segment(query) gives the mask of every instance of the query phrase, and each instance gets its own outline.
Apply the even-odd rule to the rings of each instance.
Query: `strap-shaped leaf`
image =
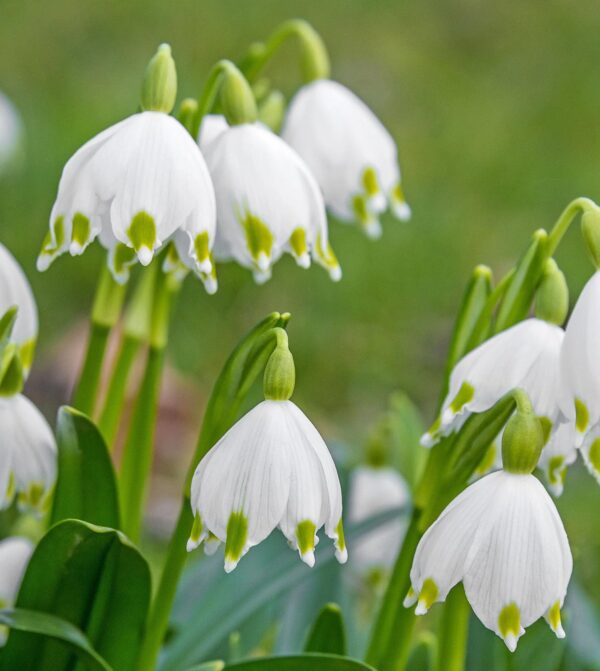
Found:
[[[20,609],[0,610],[0,624],[19,631],[26,632],[58,640],[68,645],[80,658],[86,662],[89,669],[105,671],[112,671],[112,667],[94,650],[86,636],[76,627],[65,620],[50,614]],[[2,656],[0,654],[0,669],[9,669],[4,664]]]
[[[225,666],[225,670],[238,671],[375,671],[372,667],[360,661],[336,655],[306,653],[301,655],[285,656],[250,660]]]
[[[318,615],[311,629],[304,649],[305,652],[326,653],[341,655],[347,654],[346,634],[341,609],[337,604],[331,603],[325,605]]]
[[[119,503],[114,471],[106,445],[99,431],[94,424],[87,416],[72,408],[64,406],[59,410],[57,422],[58,474],[52,513],[52,523],[68,519],[78,519],[91,523],[112,528],[119,528]]]
[[[143,634],[150,595],[150,575],[148,565],[138,551],[121,533],[111,529],[98,527],[76,520],[67,520],[56,525],[42,538],[29,563],[15,607],[54,614],[82,630],[95,649],[115,671],[132,671],[135,660]],[[14,631],[9,638],[4,653],[3,662],[6,668],[22,671],[72,671],[74,659],[73,653],[63,645],[26,632]]]
[[[223,671],[225,668],[225,663],[220,660],[211,661],[202,663],[189,668],[187,671]]]

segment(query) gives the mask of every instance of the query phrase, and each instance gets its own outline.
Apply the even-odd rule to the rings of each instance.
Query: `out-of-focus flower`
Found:
[[[352,522],[360,522],[372,516],[397,508],[409,505],[411,499],[409,489],[404,479],[395,469],[388,467],[359,466],[353,470],[350,478],[348,519]],[[356,542],[352,549],[353,565],[362,571],[372,569],[389,568],[395,560],[406,529],[406,523],[401,519],[390,521],[379,528],[372,531]]]
[[[581,293],[568,322],[560,359],[561,378],[560,382],[561,394],[559,400],[562,412],[575,426],[575,440],[578,447],[582,445],[586,436],[592,432],[600,436],[600,359],[597,355],[597,344],[600,331],[600,272],[597,271],[587,283]],[[593,466],[593,471],[600,471],[600,450],[590,450],[594,442],[591,436],[586,448],[588,462],[596,456],[598,460]]]
[[[547,437],[559,416],[559,361],[564,332],[562,328],[539,319],[533,318],[525,320],[489,339],[460,360],[451,373],[449,391],[443,404],[440,417],[422,438],[422,445],[431,446],[442,436],[458,429],[472,413],[480,413],[492,407],[506,394],[517,388],[523,389],[530,398],[536,413],[543,420]]]
[[[344,221],[358,221],[369,237],[378,237],[382,234],[378,216],[389,207],[398,219],[407,220],[411,213],[403,194],[396,144],[390,134],[365,103],[346,87],[329,79],[318,79],[302,87],[291,101],[281,135],[305,161],[322,189],[327,206],[335,216]]]
[[[206,146],[205,155],[216,193],[218,222],[214,251],[216,260],[235,260],[242,266],[252,269],[257,282],[263,282],[270,278],[272,265],[287,251],[291,254],[302,268],[310,266],[311,256],[328,270],[332,279],[337,280],[341,277],[340,267],[329,244],[326,214],[322,196],[312,175],[298,155],[278,137],[260,123],[244,123],[224,129]]]
[[[0,495],[0,510],[10,505],[16,496],[19,507],[24,510],[31,509],[44,513],[49,502],[49,497],[56,478],[56,470],[57,450],[53,434],[44,417],[31,401],[21,394],[8,397],[0,397]]]
[[[57,198],[50,217],[50,228],[38,259],[38,270],[45,270],[56,257],[67,251],[73,256],[80,255],[96,237],[109,252],[109,265],[115,280],[122,283],[127,280],[130,266],[138,260],[143,265],[149,265],[156,251],[167,241],[173,240],[181,257],[188,260],[202,276],[212,273],[210,253],[214,238],[216,217],[214,192],[208,170],[198,146],[180,123],[164,111],[174,102],[173,83],[166,77],[168,85],[164,101],[150,85],[144,89],[145,100],[156,101],[156,107],[145,107],[146,111],[131,116],[107,129],[81,147],[66,164],[60,181]],[[171,64],[174,78],[174,67],[168,46],[163,44],[154,60],[162,66]]]
[[[188,544],[188,552],[207,542],[211,552],[219,542],[225,542],[225,571],[231,572],[248,549],[264,540],[276,527],[280,528],[293,548],[297,549],[303,561],[310,566],[315,565],[314,549],[318,540],[317,531],[324,525],[326,534],[334,540],[338,562],[345,562],[347,557],[342,524],[342,502],[340,485],[335,466],[326,445],[314,426],[296,405],[288,400],[265,400],[240,419],[207,454],[199,464],[193,477],[191,499],[195,521]]]
[[[568,466],[575,462],[577,455],[577,450],[575,444],[575,428],[572,422],[562,422],[558,426],[543,449],[539,460],[538,466],[543,473],[549,489],[556,498],[562,494]]]
[[[26,569],[33,550],[33,544],[26,538],[14,536],[0,541],[0,609],[10,607],[14,604]],[[4,644],[6,637],[6,631],[0,626],[0,645]]]
[[[16,109],[10,100],[0,90],[0,173],[4,171],[11,163],[15,158],[21,145],[23,137],[23,129],[20,117]]]
[[[466,595],[475,613],[482,623],[503,639],[510,650],[515,651],[519,639],[529,625],[543,615],[558,638],[564,637],[560,614],[572,569],[572,557],[564,527],[553,502],[539,481],[532,475],[500,471],[486,476],[469,487],[451,502],[425,534],[418,545],[411,572],[411,589],[405,601],[407,606],[417,603],[416,614],[424,614],[436,601],[444,601],[451,588],[462,580]]]
[[[38,334],[38,313],[36,303],[29,283],[21,267],[6,247],[0,243],[0,318],[12,307],[16,306],[18,310],[15,323],[12,330],[10,341],[17,347],[23,373],[27,374],[31,366]]]

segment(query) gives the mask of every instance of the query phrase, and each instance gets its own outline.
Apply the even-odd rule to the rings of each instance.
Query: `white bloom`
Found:
[[[567,467],[575,461],[577,456],[577,450],[575,444],[575,428],[573,422],[561,422],[552,433],[548,442],[543,449],[537,466],[542,470],[549,488],[553,495],[558,497],[562,494],[566,475]]]
[[[16,306],[18,310],[16,319],[10,339],[18,348],[24,372],[27,373],[31,365],[38,333],[38,313],[36,303],[29,283],[21,267],[6,247],[0,243],[0,318],[10,308]]]
[[[48,503],[48,498],[56,478],[57,449],[52,431],[43,416],[31,401],[22,395],[18,394],[10,397],[0,397],[0,509],[6,508],[16,496],[20,507],[25,509],[31,508],[43,511]]]
[[[191,501],[195,520],[188,546],[189,552],[208,539],[213,552],[218,542],[225,542],[225,571],[230,572],[249,549],[264,540],[276,526],[280,528],[292,546],[309,566],[314,566],[314,548],[318,540],[317,531],[324,525],[326,534],[334,540],[338,560],[343,563],[347,558],[342,525],[342,502],[340,485],[334,463],[323,440],[314,426],[292,401],[265,400],[240,419],[206,455],[197,467],[192,483]]]
[[[219,260],[235,260],[241,265],[252,269],[256,280],[262,282],[270,278],[272,264],[285,252],[291,253],[300,267],[309,267],[311,256],[329,270],[332,279],[337,280],[341,277],[340,267],[329,245],[326,213],[322,196],[314,179],[302,160],[278,137],[260,123],[235,125],[220,133],[206,148],[206,159],[215,188],[218,217],[218,224],[214,250],[215,258]]]
[[[600,334],[600,272],[596,272],[584,287],[574,308],[567,326],[561,356],[561,396],[559,400],[562,412],[571,421],[576,424],[576,446],[581,446],[587,433],[600,423],[600,358],[597,354],[598,341]]]
[[[354,469],[350,477],[348,519],[352,522],[361,522],[372,516],[392,509],[409,505],[411,500],[409,488],[402,476],[394,468],[386,467],[361,466]],[[405,519],[390,520],[390,521],[381,527],[370,532],[358,541],[353,549],[353,564],[361,570],[367,570],[373,568],[389,568],[395,560],[406,529]]]
[[[14,604],[28,562],[33,551],[33,544],[26,538],[14,536],[0,541],[0,608],[4,608]]]
[[[230,127],[225,117],[219,114],[208,114],[208,115],[203,116],[198,135],[198,144],[203,154],[205,154],[208,145]]]
[[[585,464],[589,471],[600,484],[600,423],[597,423],[592,429],[587,432],[580,449]]]
[[[544,422],[547,435],[559,416],[559,361],[564,332],[562,328],[539,319],[533,318],[525,320],[489,339],[461,359],[451,373],[449,391],[443,404],[440,419],[422,438],[422,444],[430,446],[441,436],[456,430],[464,423],[470,414],[484,412],[497,403],[504,395],[517,388],[523,389],[530,399],[535,412]]]
[[[154,254],[167,240],[174,239],[180,255],[192,259],[198,271],[207,274],[213,269],[210,255],[215,233],[215,205],[214,192],[207,168],[199,148],[181,124],[172,117],[160,112],[146,111],[127,118],[104,131],[81,147],[66,164],[60,181],[57,199],[51,213],[50,228],[38,260],[38,268],[43,271],[59,255],[67,251],[72,255],[80,255],[97,236],[103,246],[109,250],[109,263],[115,279],[120,282],[126,281],[129,267],[137,259],[144,265],[149,264]]]
[[[0,172],[8,165],[15,156],[21,143],[23,134],[22,123],[18,113],[11,101],[0,91]]]
[[[314,81],[302,87],[291,101],[281,135],[306,162],[316,178],[323,192],[326,204],[335,216],[345,221],[358,221],[369,236],[378,237],[381,233],[378,217],[389,205],[399,219],[406,220],[410,217],[410,211],[403,194],[396,146],[391,135],[363,101],[347,88],[337,82],[322,79]]]
[[[444,601],[451,588],[461,580],[464,585],[466,596],[478,618],[504,640],[510,650],[514,652],[518,640],[528,626],[544,615],[558,638],[564,637],[560,619],[560,609],[564,600],[572,569],[572,557],[564,528],[553,501],[539,481],[532,475],[520,475],[499,471],[483,478],[463,491],[442,513],[421,539],[416,551],[411,574],[411,589],[405,601],[407,606],[417,602],[416,614],[424,614],[435,601]]]

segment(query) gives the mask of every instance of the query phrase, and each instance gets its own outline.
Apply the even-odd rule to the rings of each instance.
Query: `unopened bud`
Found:
[[[503,468],[508,472],[518,474],[529,474],[534,470],[538,462],[544,443],[544,434],[540,420],[534,413],[527,395],[521,390],[515,390],[514,395],[517,405],[516,411],[506,424],[502,440],[502,448]]]
[[[562,325],[566,318],[569,306],[569,292],[568,287],[564,273],[560,270],[554,259],[549,259],[546,264],[540,284],[536,294],[535,312],[537,317],[553,324]]]
[[[278,344],[270,356],[265,369],[263,383],[264,398],[268,400],[275,400],[280,401],[289,400],[293,394],[295,383],[295,369],[293,357],[286,344]]]
[[[257,110],[254,95],[251,88],[243,74],[232,64],[224,70],[224,79],[221,86],[220,99],[224,115],[227,121],[230,125],[237,125],[245,123],[253,123],[257,118]]]
[[[141,106],[146,111],[156,111],[169,114],[174,108],[177,91],[177,77],[175,63],[172,57],[170,45],[162,43],[148,64],[144,78],[141,99]]]

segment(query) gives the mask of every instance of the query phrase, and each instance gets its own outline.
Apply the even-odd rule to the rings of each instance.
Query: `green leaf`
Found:
[[[0,610],[0,623],[15,630],[26,632],[62,641],[72,648],[79,657],[87,662],[87,668],[105,671],[113,671],[111,667],[96,652],[85,635],[76,627],[63,619],[50,614],[20,609]],[[0,656],[0,668],[4,668],[2,664],[2,659]]]
[[[274,534],[245,557],[236,570],[230,574],[223,573],[222,556],[209,557],[192,563],[182,578],[174,608],[173,619],[174,635],[167,645],[159,668],[163,671],[177,671],[203,658],[220,655],[215,650],[226,641],[230,633],[254,617],[266,607],[275,603],[277,599],[287,596],[293,588],[306,582],[335,561],[332,547],[324,540],[316,549],[316,566],[310,570],[298,559],[297,553],[291,551],[282,537]],[[407,512],[396,508],[356,524],[348,525],[345,535],[350,552],[353,544],[374,529]]]
[[[435,636],[429,632],[423,632],[420,636],[418,641],[412,649],[407,664],[406,671],[432,671],[435,667],[435,663],[437,652],[437,640]]]
[[[64,406],[59,410],[57,424],[58,464],[58,476],[51,519],[53,523],[72,518],[107,527],[119,528],[119,510],[118,495],[113,466],[105,443],[100,433],[94,424],[87,416],[72,408]]]
[[[211,661],[202,663],[189,668],[187,671],[222,671],[225,667],[225,663],[220,660]]]
[[[425,429],[422,418],[418,409],[409,397],[404,392],[396,392],[391,396],[388,417],[388,424],[390,433],[392,456],[392,460],[411,488],[415,486],[421,475],[428,451],[420,445],[420,439]]]
[[[308,652],[328,653],[340,655],[347,654],[346,636],[342,613],[339,606],[333,603],[325,605],[317,617],[310,631],[304,650]]]
[[[226,670],[239,671],[376,671],[371,667],[360,661],[336,655],[316,654],[303,654],[292,656],[284,656],[251,660],[225,666]]]
[[[135,658],[143,636],[150,595],[150,573],[146,561],[121,533],[112,529],[98,527],[76,520],[67,520],[52,527],[40,542],[29,563],[18,597],[16,607],[54,614],[81,629],[95,649],[116,671],[129,671],[134,668]],[[41,639],[33,634],[13,631],[5,648],[3,661],[7,668],[22,671],[71,671],[74,667],[73,653],[58,643]]]

